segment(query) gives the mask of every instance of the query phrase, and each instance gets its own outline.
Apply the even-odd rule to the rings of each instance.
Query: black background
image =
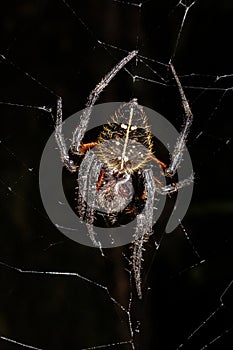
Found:
[[[177,89],[148,81],[160,79],[155,73],[171,82],[168,70],[155,61],[167,64],[174,52],[173,62],[185,88],[194,116],[194,123],[188,142],[195,173],[195,185],[192,203],[183,222],[185,229],[193,243],[193,248],[189,243],[181,227],[163,238],[160,249],[153,258],[153,240],[162,229],[157,227],[153,238],[146,244],[144,278],[150,272],[145,281],[144,299],[139,303],[134,295],[132,310],[133,318],[141,321],[141,330],[136,340],[139,349],[176,349],[220,305],[223,292],[232,280],[232,142],[232,77],[232,27],[233,5],[231,1],[196,1],[188,13],[176,48],[177,38],[185,7],[174,1],[147,1],[140,7],[133,4],[107,0],[69,1],[70,8],[62,1],[15,1],[9,0],[1,6],[0,54],[7,58],[0,59],[1,162],[0,191],[1,205],[0,284],[0,335],[41,349],[80,349],[129,340],[129,329],[126,314],[113,304],[104,290],[75,277],[37,275],[32,273],[24,274],[2,264],[28,271],[45,271],[76,272],[109,288],[112,294],[126,308],[129,300],[128,273],[123,269],[129,267],[122,257],[122,249],[127,254],[128,248],[106,250],[104,259],[96,249],[81,246],[63,236],[49,220],[40,199],[38,176],[40,158],[47,140],[54,129],[54,120],[50,113],[35,106],[56,109],[56,94],[64,98],[64,119],[84,107],[89,93],[107,72],[130,50],[139,49],[139,55],[155,60],[135,65],[135,59],[126,67],[134,74],[148,79],[134,81],[124,70],[120,72],[102,94],[98,102],[127,101],[136,96],[141,104],[154,109],[163,115],[179,129],[182,123],[182,110]],[[187,349],[200,349],[222,333],[220,339],[208,346],[212,349],[232,349],[232,331],[227,332],[233,325],[231,288],[223,299],[225,306],[182,348]],[[0,349],[19,349],[19,345],[0,340]],[[132,349],[130,344],[109,347],[119,349]],[[230,77],[216,79],[224,74]],[[113,46],[102,45],[98,40]],[[194,246],[200,256],[195,254]]]

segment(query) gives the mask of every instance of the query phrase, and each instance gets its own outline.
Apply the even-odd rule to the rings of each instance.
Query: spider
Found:
[[[83,141],[93,108],[100,94],[120,70],[137,55],[138,51],[132,51],[113,68],[90,93],[86,107],[80,118],[80,122],[74,131],[70,148],[67,147],[62,131],[62,99],[58,97],[55,132],[55,136],[60,152],[61,160],[64,166],[71,172],[79,171],[79,188],[78,211],[79,217],[85,221],[90,238],[96,247],[99,243],[96,242],[94,229],[96,216],[98,212],[97,207],[102,209],[111,222],[118,222],[118,213],[133,214],[136,219],[136,227],[134,235],[132,265],[138,298],[142,298],[141,276],[143,244],[152,232],[153,222],[154,198],[156,192],[163,195],[172,193],[189,184],[193,181],[192,175],[187,179],[167,185],[162,184],[154,175],[148,163],[152,160],[160,168],[164,175],[172,179],[181,163],[187,137],[193,120],[193,116],[179,79],[172,64],[169,65],[179,91],[185,116],[185,123],[177,140],[171,158],[170,165],[166,165],[153,154],[152,147],[152,136],[145,113],[136,98],[122,105],[110,122],[101,131],[96,141],[85,143]],[[71,155],[82,156],[82,162],[78,165],[71,159]],[[140,202],[145,211],[139,210],[137,205],[132,206],[136,199]],[[141,181],[140,192],[137,186]]]

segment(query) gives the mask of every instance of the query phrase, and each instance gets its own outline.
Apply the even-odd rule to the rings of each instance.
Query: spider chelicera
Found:
[[[93,107],[100,94],[118,72],[133,58],[137,55],[137,51],[132,51],[115,66],[101,81],[90,94],[87,103],[86,108],[80,118],[79,124],[74,131],[70,148],[67,148],[62,131],[62,99],[58,98],[56,121],[55,136],[60,152],[63,165],[71,172],[79,171],[79,186],[78,215],[85,221],[90,238],[96,247],[100,245],[95,241],[94,223],[97,211],[96,207],[105,212],[113,223],[117,221],[119,212],[134,214],[137,222],[134,236],[132,264],[138,297],[142,298],[141,281],[142,253],[144,243],[152,232],[153,222],[154,198],[156,192],[165,195],[172,193],[189,184],[193,181],[192,175],[188,178],[176,183],[174,182],[165,186],[159,179],[155,177],[148,163],[152,161],[158,165],[165,176],[173,178],[182,160],[186,141],[192,122],[193,116],[179,79],[172,64],[169,65],[178,87],[185,116],[185,124],[175,145],[171,158],[170,165],[166,165],[155,156],[152,150],[152,137],[145,113],[135,98],[129,102],[123,104],[109,123],[103,128],[96,141],[85,143],[83,141]],[[130,204],[135,195],[143,202],[144,210],[143,212]],[[136,193],[138,189],[135,185],[135,177],[139,182],[139,177],[144,181],[140,194]],[[78,155],[83,156],[81,164],[77,165],[72,159],[71,155]]]

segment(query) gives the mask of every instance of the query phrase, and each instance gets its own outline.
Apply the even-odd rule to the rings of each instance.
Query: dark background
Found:
[[[232,349],[232,288],[220,298],[232,279],[232,144],[232,55],[232,28],[233,4],[230,0],[220,1],[197,1],[189,11],[179,39],[178,34],[185,7],[174,1],[147,1],[140,8],[136,2],[98,1],[69,1],[70,8],[62,1],[16,1],[8,0],[1,8],[0,60],[1,164],[0,187],[1,208],[0,263],[0,335],[41,349],[80,349],[129,340],[129,328],[126,314],[112,302],[104,290],[75,277],[40,275],[33,273],[23,274],[16,270],[76,272],[109,288],[112,295],[126,307],[129,301],[129,287],[128,274],[124,269],[130,267],[121,254],[130,255],[128,247],[105,251],[105,258],[95,249],[79,245],[62,235],[49,220],[40,199],[38,176],[40,158],[47,140],[54,129],[54,119],[48,109],[55,111],[56,95],[62,96],[64,103],[64,119],[84,107],[89,93],[107,72],[130,50],[139,49],[139,55],[151,58],[135,65],[135,59],[127,67],[132,74],[145,77],[134,82],[124,70],[120,72],[102,94],[98,102],[127,101],[136,96],[141,104],[154,109],[165,117],[179,129],[182,123],[182,110],[177,89],[161,83],[161,77],[171,84],[171,77],[166,67],[156,62],[167,64],[171,57],[184,87],[194,115],[194,123],[188,142],[195,173],[195,186],[192,202],[183,223],[192,245],[181,226],[163,238],[160,248],[154,257],[154,240],[161,236],[162,227],[155,227],[155,235],[146,245],[144,275],[144,300],[138,303],[134,294],[132,304],[133,327],[138,327],[136,320],[140,320],[140,333],[135,339],[139,349],[176,349],[223,301],[225,306],[185,344],[184,349],[201,349],[221,334],[220,339],[208,346],[212,349]],[[20,349],[20,346],[0,339],[0,349]],[[131,349],[131,344],[109,346],[114,349]],[[217,79],[225,74],[230,76]]]

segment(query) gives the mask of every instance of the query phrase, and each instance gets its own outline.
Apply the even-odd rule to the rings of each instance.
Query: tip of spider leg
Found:
[[[138,54],[139,50],[134,50],[130,53],[134,56],[136,56]]]

